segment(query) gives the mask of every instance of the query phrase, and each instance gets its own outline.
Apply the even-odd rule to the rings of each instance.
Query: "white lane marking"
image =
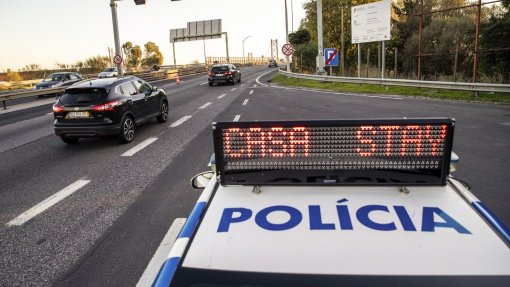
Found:
[[[507,123],[500,123],[500,125],[505,125],[510,126],[510,122],[505,122]]]
[[[38,215],[59,202],[83,187],[88,184],[91,180],[86,180],[80,179],[58,192],[39,203],[30,209],[24,212],[20,215],[6,224],[8,226],[18,226],[22,225],[26,222]]]
[[[173,85],[175,85],[175,83],[169,83],[171,84],[167,84],[160,87],[165,87]]]
[[[234,91],[238,88],[233,88],[229,91]]]
[[[233,121],[236,122],[238,122],[241,116],[242,115],[236,115]]]
[[[255,84],[254,83],[253,88],[256,88],[257,86],[257,84]]]
[[[192,117],[191,115],[189,115],[182,117],[182,118],[175,122],[170,125],[169,127],[174,128],[180,125]]]
[[[46,115],[53,115],[53,112],[49,112],[51,113],[47,113]]]
[[[249,100],[250,99],[245,99],[242,105],[245,106],[246,106]]]
[[[253,94],[254,90],[250,90],[249,94],[251,94],[249,95]]]
[[[241,87],[245,85],[246,84],[242,84],[240,85]]]
[[[260,82],[260,78],[273,71],[270,71],[263,74],[256,78],[256,82],[261,85],[263,86],[282,89],[293,90],[304,91],[321,93],[328,94],[344,95],[349,96],[361,97],[380,98],[387,99],[400,100],[404,99],[402,97],[392,96],[382,96],[363,94],[352,94],[339,92],[325,91],[309,89],[301,88],[295,88],[283,87],[271,85],[267,85]],[[256,87],[256,85],[253,86]]]
[[[206,83],[201,83],[200,86],[208,84],[208,82],[204,82]]]
[[[226,96],[226,94],[223,94],[217,97],[220,99]]]
[[[156,141],[159,138],[154,137],[150,137],[136,146],[127,151],[123,154],[120,156],[128,157],[132,156],[144,148]]]
[[[148,265],[147,266],[143,274],[140,278],[136,286],[141,287],[151,286],[153,282],[158,274],[160,268],[167,258],[167,256],[170,252],[176,240],[179,233],[186,222],[186,218],[176,218],[173,222]]]
[[[209,102],[205,104],[202,106],[198,108],[200,109],[204,109],[213,103],[211,102]]]
[[[260,85],[264,86],[268,86],[267,85],[260,82],[260,78],[272,72],[274,72],[274,70],[271,70],[267,72],[262,74],[261,75],[257,77],[255,81]],[[256,85],[253,86],[256,87]]]

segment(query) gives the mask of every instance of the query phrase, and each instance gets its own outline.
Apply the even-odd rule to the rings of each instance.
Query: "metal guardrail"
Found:
[[[288,72],[280,70],[280,74],[290,77],[302,79],[316,80],[320,81],[333,82],[357,84],[366,84],[388,86],[398,86],[422,88],[444,89],[449,90],[456,90],[476,92],[487,92],[510,93],[510,85],[500,84],[475,83],[453,82],[425,81],[414,80],[392,79],[368,78],[341,77],[333,76],[326,76],[302,74]]]
[[[150,83],[163,80],[175,79],[179,73],[179,76],[190,75],[198,73],[202,73],[207,71],[207,67],[205,66],[194,65],[194,66],[183,67],[177,70],[172,70],[162,69],[158,71],[149,71],[138,73],[130,74],[126,74],[126,76],[132,75],[140,78]],[[4,94],[0,94],[0,102],[2,102],[4,110],[8,108],[6,102],[10,100],[50,94],[58,94],[63,92],[67,87],[55,87],[57,88],[37,89],[29,89],[20,91],[10,92]],[[95,73],[93,75],[86,75],[84,76],[91,79],[96,77]]]

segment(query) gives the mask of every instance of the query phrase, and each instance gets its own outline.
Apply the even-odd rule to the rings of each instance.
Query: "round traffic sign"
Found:
[[[288,43],[284,45],[283,44],[282,50],[283,54],[287,56],[291,55],[294,51],[294,48],[292,44]]]
[[[114,58],[114,61],[116,65],[121,64],[123,59],[122,58],[120,55],[116,55]]]

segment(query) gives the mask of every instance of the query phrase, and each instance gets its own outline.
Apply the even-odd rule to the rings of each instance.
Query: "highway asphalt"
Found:
[[[229,85],[209,87],[205,75],[185,77],[179,86],[172,81],[163,81],[155,84],[167,92],[170,105],[170,117],[167,123],[159,124],[155,120],[137,128],[134,142],[127,145],[120,145],[115,138],[95,139],[81,139],[77,145],[66,145],[53,133],[51,103],[8,113],[0,113],[0,271],[0,286],[131,286],[136,285],[174,220],[187,217],[200,193],[189,186],[189,179],[195,174],[208,169],[207,164],[213,149],[211,125],[213,121],[291,120],[318,119],[429,117],[452,117],[456,119],[454,150],[462,159],[454,176],[469,183],[473,191],[505,224],[510,225],[509,169],[510,149],[510,106],[470,103],[392,96],[348,94],[277,87],[267,82],[276,71],[263,66],[242,68],[242,83],[234,86]],[[68,196],[19,225],[12,225],[14,219],[59,191],[72,192]],[[151,143],[131,156],[121,156],[142,142]]]

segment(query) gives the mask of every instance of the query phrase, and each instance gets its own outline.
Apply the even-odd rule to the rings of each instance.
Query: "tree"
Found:
[[[142,65],[146,67],[151,67],[155,65],[161,65],[163,62],[163,56],[159,49],[159,47],[154,43],[149,41],[144,45],[145,51],[145,55],[142,61]]]
[[[289,34],[289,40],[291,44],[297,47],[299,45],[308,43],[311,39],[311,36],[309,31],[305,29],[299,29],[298,31]]]
[[[132,43],[128,41],[122,45],[122,48],[126,56],[126,62],[125,60],[126,65],[130,68],[136,68],[140,65],[142,57],[142,51],[139,45],[132,46],[134,45]]]
[[[107,67],[110,66],[110,60],[108,56],[98,56],[100,55],[86,59],[83,63],[85,67],[90,68],[95,71],[99,71],[102,70]]]
[[[6,80],[10,82],[18,82],[24,80],[18,72],[14,72],[9,69],[8,69],[6,73]]]
[[[491,15],[488,21],[481,25],[480,34],[480,48],[482,49],[480,55],[480,70],[491,77],[501,78],[507,84],[510,80],[510,44],[507,39],[510,39],[510,10],[508,10],[502,15]],[[510,0],[503,3],[508,7]]]
[[[41,66],[38,64],[30,64],[28,65],[27,65],[21,69],[19,70],[22,72],[37,71],[41,70]]]

